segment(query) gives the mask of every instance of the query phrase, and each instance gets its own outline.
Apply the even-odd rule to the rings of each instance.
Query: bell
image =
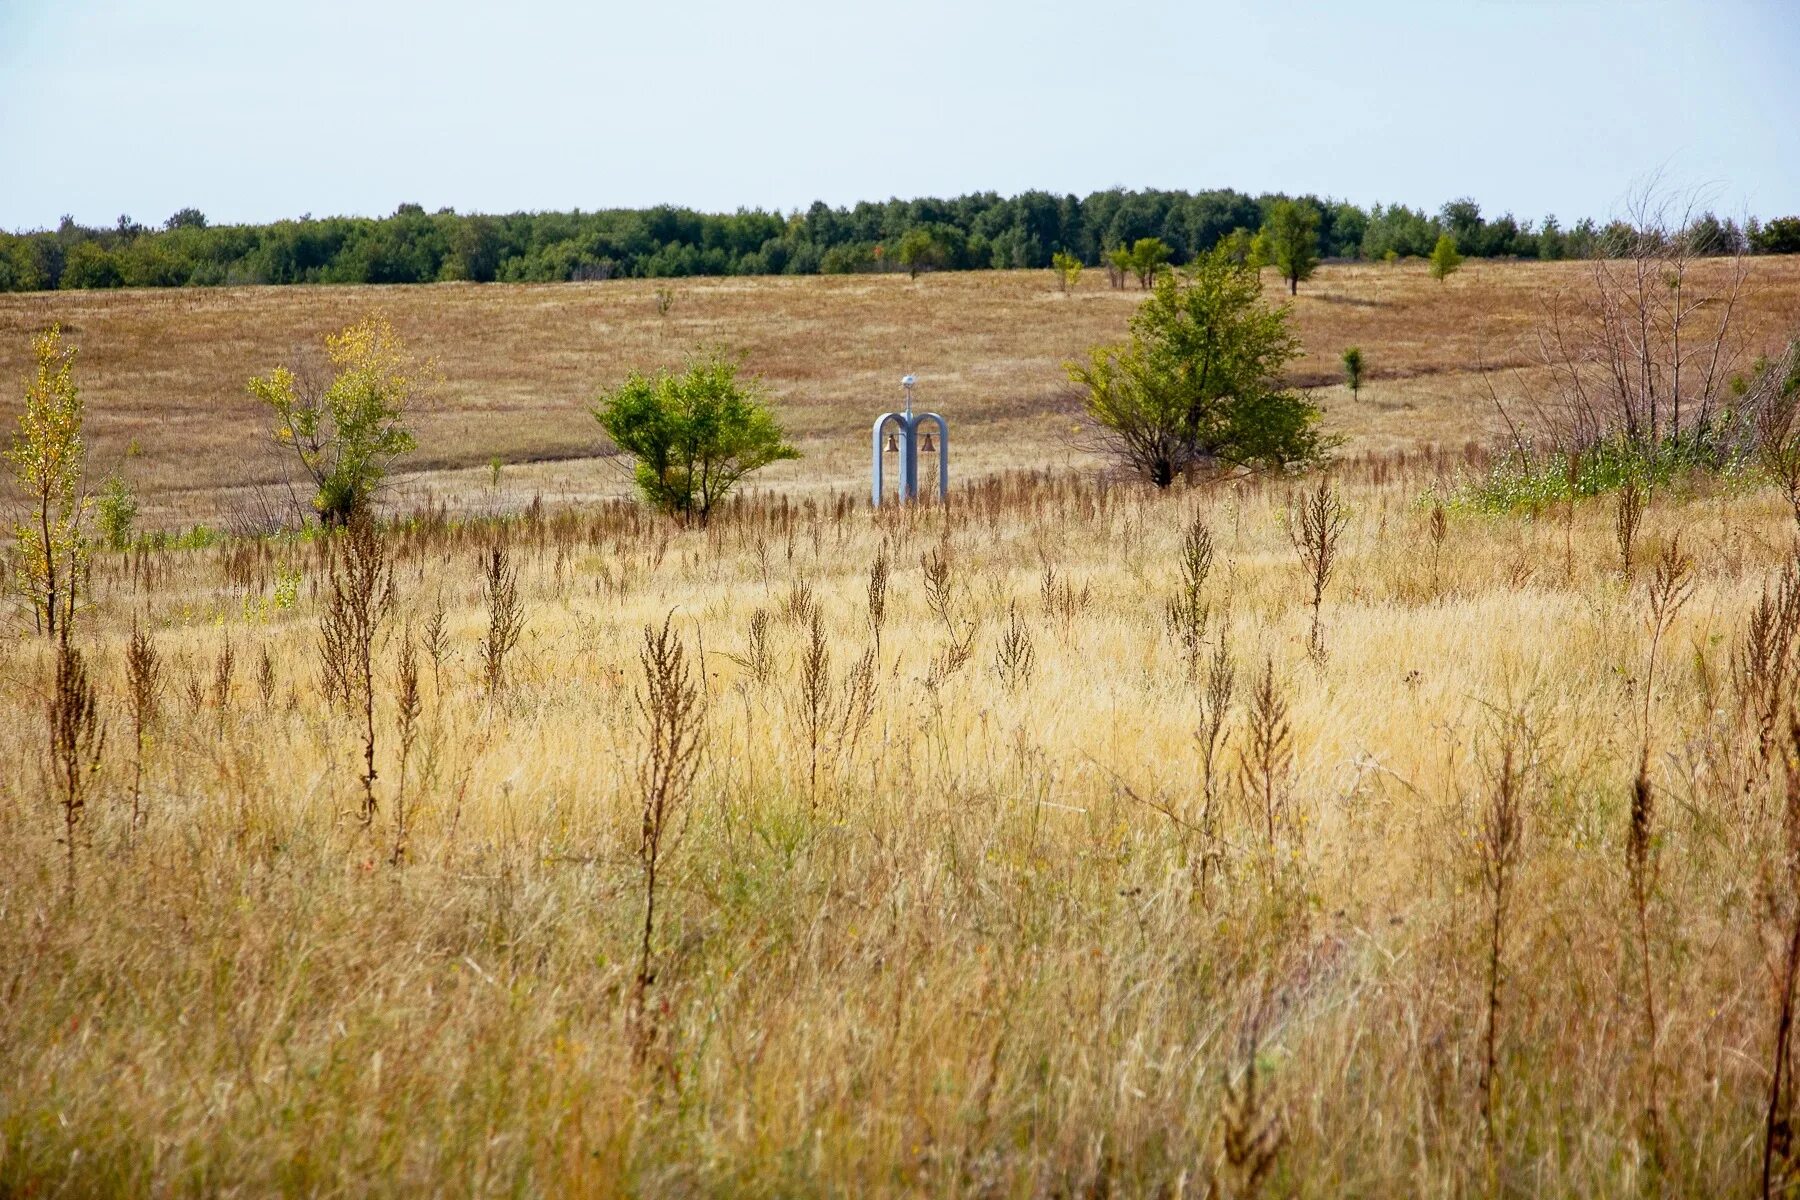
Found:
[[[896,433],[890,431],[887,436],[885,447],[885,452],[897,452],[899,448]]]
[[[929,432],[924,432],[921,447],[922,451],[928,453],[935,452],[936,447],[933,434]]]

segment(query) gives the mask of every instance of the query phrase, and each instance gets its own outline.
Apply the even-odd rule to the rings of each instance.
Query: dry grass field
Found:
[[[468,511],[518,510],[540,493],[548,503],[624,494],[627,477],[594,456],[603,442],[588,409],[630,369],[676,364],[699,347],[733,350],[768,384],[806,457],[765,473],[758,486],[777,491],[865,488],[868,426],[876,413],[899,404],[898,377],[917,371],[920,401],[952,419],[957,475],[977,476],[1008,467],[1093,465],[1071,433],[1064,363],[1096,343],[1119,338],[1141,292],[1111,290],[1097,270],[1065,297],[1048,271],[789,278],[622,281],[589,284],[123,291],[0,295],[0,380],[20,380],[29,363],[29,335],[57,320],[80,351],[95,465],[119,469],[138,486],[150,525],[224,524],[253,505],[246,486],[281,481],[286,463],[267,446],[267,420],[245,392],[245,381],[277,364],[319,356],[323,336],[373,311],[387,315],[412,347],[440,363],[443,381],[435,406],[419,423],[420,449],[393,496],[401,506],[432,498]],[[1325,265],[1293,304],[1306,355],[1295,367],[1353,453],[1486,441],[1498,428],[1478,369],[1527,366],[1534,358],[1522,341],[1550,291],[1582,285],[1586,264],[1474,263],[1440,284],[1420,265]],[[1800,320],[1800,259],[1753,259],[1745,321],[1756,344],[1778,348]],[[1357,404],[1343,387],[1339,354],[1353,344],[1365,350],[1370,380]],[[0,421],[10,426],[20,399],[16,386],[0,391]],[[1271,271],[1265,284],[1272,302],[1287,299]],[[497,493],[488,466],[495,456],[505,463]],[[657,291],[673,296],[659,316]]]
[[[503,521],[418,520],[379,539],[395,583],[375,657],[373,817],[363,821],[366,724],[325,695],[321,642],[338,547],[294,537],[95,556],[91,604],[77,626],[106,734],[86,804],[71,827],[51,773],[45,719],[55,657],[39,638],[0,641],[0,1196],[675,1195],[1191,1196],[1746,1195],[1763,1187],[1769,1113],[1793,1108],[1779,1030],[1800,892],[1800,735],[1785,718],[1800,655],[1800,596],[1755,615],[1794,560],[1795,518],[1772,488],[1704,480],[1654,495],[1624,558],[1611,497],[1509,519],[1434,511],[1420,500],[1463,444],[1490,436],[1476,362],[1510,362],[1542,288],[1582,269],[1474,264],[1440,287],[1414,268],[1327,267],[1298,301],[1302,365],[1353,457],[1325,480],[1348,517],[1319,610],[1291,536],[1310,479],[1144,490],[1066,447],[1058,362],[1119,331],[1136,293],[1053,294],[1046,274],[681,283],[664,319],[647,285],[80,294],[0,299],[0,377],[22,376],[25,331],[59,315],[74,335],[101,465],[126,446],[155,522],[225,521],[258,470],[243,378],[373,306],[443,365],[444,393],[401,494],[543,511]],[[809,456],[710,529],[680,529],[616,499],[584,408],[600,385],[705,340],[739,347],[781,398]],[[856,500],[869,418],[906,367],[956,424],[959,471],[975,477],[949,506],[873,515]],[[1770,348],[1799,325],[1800,262],[1758,262],[1749,316]],[[162,665],[140,739],[125,664],[135,622]],[[1360,404],[1330,382],[1350,343],[1373,369]],[[494,653],[512,570],[524,626],[515,647]],[[1212,550],[1202,579],[1182,547],[1203,528]],[[495,498],[485,479],[491,454],[511,465]]]

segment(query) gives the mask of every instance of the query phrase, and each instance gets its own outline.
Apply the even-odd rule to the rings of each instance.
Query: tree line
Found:
[[[260,225],[214,225],[196,208],[183,209],[153,229],[122,215],[112,227],[87,227],[66,216],[57,229],[0,234],[0,291],[305,283],[541,282],[636,277],[833,273],[1050,267],[1057,258],[1116,271],[1120,253],[1149,238],[1166,246],[1170,262],[1186,265],[1224,243],[1244,248],[1274,223],[1299,219],[1318,258],[1376,261],[1429,256],[1446,234],[1465,256],[1551,259],[1603,257],[1620,253],[1638,232],[1625,223],[1521,221],[1508,212],[1490,220],[1473,199],[1456,199],[1433,214],[1400,204],[1363,206],[1312,196],[1113,189],[1080,197],[1032,191],[1008,198],[991,192],[833,207],[820,202],[789,214],[754,209],[714,215],[677,207],[484,215],[403,204],[387,218],[305,217]],[[1800,253],[1800,216],[1739,224],[1703,212],[1689,227],[1691,241],[1702,253]]]

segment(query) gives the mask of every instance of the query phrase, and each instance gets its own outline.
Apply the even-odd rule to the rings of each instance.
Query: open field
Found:
[[[866,487],[866,430],[876,412],[899,403],[898,377],[909,369],[921,375],[920,401],[952,419],[957,475],[968,478],[1008,466],[1090,465],[1071,440],[1063,362],[1119,336],[1140,292],[1110,290],[1099,271],[1088,271],[1075,295],[1060,295],[1049,272],[686,280],[526,286],[305,287],[0,295],[0,380],[22,379],[32,332],[59,319],[79,347],[97,467],[121,466],[140,488],[150,524],[221,523],[249,505],[244,485],[280,480],[284,464],[266,444],[266,422],[244,390],[247,378],[319,348],[323,336],[372,310],[387,314],[412,347],[439,360],[444,380],[438,407],[420,422],[420,447],[395,497],[403,505],[429,494],[466,510],[519,509],[539,492],[549,501],[621,494],[625,476],[593,457],[602,441],[587,409],[630,368],[676,363],[698,346],[735,349],[773,390],[806,458],[763,475],[766,489]],[[1581,284],[1586,263],[1472,263],[1440,285],[1420,265],[1325,265],[1293,303],[1306,355],[1295,367],[1296,382],[1311,387],[1351,453],[1487,440],[1497,426],[1477,369],[1531,363],[1522,341],[1549,290]],[[1800,258],[1751,259],[1751,293],[1742,310],[1753,343],[1776,350],[1800,320]],[[1365,350],[1370,380],[1359,404],[1341,387],[1340,352],[1352,344]],[[0,421],[12,422],[19,389],[0,391]],[[489,460],[508,462],[498,495],[490,486]],[[673,293],[667,316],[658,316],[657,289]],[[1271,272],[1265,274],[1271,300],[1286,298]]]
[[[92,668],[105,737],[87,802],[70,825],[45,750],[55,654],[24,634],[0,647],[0,1195],[1154,1196],[1758,1195],[1770,1114],[1794,1111],[1777,1040],[1800,903],[1800,727],[1787,724],[1800,656],[1800,598],[1755,633],[1754,612],[1795,556],[1795,516],[1772,488],[1706,478],[1655,495],[1623,555],[1612,496],[1507,519],[1434,511],[1419,501],[1460,446],[1489,432],[1474,365],[1525,329],[1539,288],[1583,269],[1474,264],[1440,288],[1414,268],[1327,268],[1298,303],[1305,376],[1358,456],[1327,478],[1348,517],[1319,610],[1290,537],[1304,479],[1146,490],[1062,448],[1056,363],[1120,329],[1136,293],[1058,297],[1027,275],[681,283],[664,334],[647,285],[94,294],[0,300],[0,373],[18,377],[24,330],[58,314],[73,328],[102,463],[133,438],[155,520],[224,519],[253,475],[256,425],[241,379],[377,302],[414,343],[443,359],[447,398],[420,438],[430,463],[405,486],[475,507],[609,492],[582,412],[597,385],[707,338],[739,345],[785,401],[810,457],[710,529],[681,529],[617,499],[488,522],[423,518],[380,538],[396,590],[375,653],[373,818],[363,822],[364,717],[327,698],[320,636],[342,538],[233,540],[201,551],[100,552],[75,641]],[[1034,470],[975,481],[946,506],[876,514],[825,492],[860,490],[868,416],[910,365],[956,423],[965,471],[997,470],[1012,452]],[[694,700],[692,778],[654,752],[676,671],[654,671],[646,642],[662,628],[679,640]],[[1770,347],[1799,322],[1800,261],[1758,261],[1751,317]],[[139,744],[123,665],[135,621],[162,660],[163,683]],[[495,550],[516,573],[524,635],[491,673]],[[1353,342],[1374,368],[1360,405],[1323,384]],[[1182,547],[1202,528],[1211,560],[1182,609]],[[489,455],[556,460],[510,469],[496,498],[482,479]],[[420,677],[409,743],[401,660],[410,644]],[[646,853],[646,797],[662,800],[655,858]]]

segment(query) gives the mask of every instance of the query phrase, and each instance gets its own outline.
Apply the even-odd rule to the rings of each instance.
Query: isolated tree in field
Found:
[[[63,344],[60,327],[54,327],[32,339],[35,369],[28,380],[19,425],[6,457],[14,482],[26,499],[26,515],[15,524],[10,566],[14,588],[31,609],[36,629],[53,637],[62,631],[74,609],[86,563],[87,545],[81,526],[89,504],[85,491],[84,403],[73,377],[75,350]]]
[[[1318,409],[1281,385],[1280,372],[1301,352],[1298,338],[1288,327],[1288,308],[1271,308],[1263,301],[1257,272],[1216,251],[1197,260],[1187,272],[1165,274],[1131,319],[1127,343],[1094,348],[1087,363],[1068,363],[1070,378],[1085,389],[1084,405],[1106,445],[1160,488],[1191,468],[1218,465],[1274,470],[1318,460],[1328,447],[1318,429]]]
[[[1430,258],[1430,272],[1433,278],[1441,282],[1461,267],[1463,259],[1458,251],[1455,236],[1447,232],[1439,235]]]
[[[1342,353],[1342,362],[1345,369],[1346,383],[1351,390],[1354,399],[1359,398],[1360,386],[1363,378],[1364,360],[1360,347],[1349,347]]]
[[[945,249],[931,231],[923,228],[913,228],[902,237],[897,250],[897,257],[901,266],[914,279],[922,271],[934,270],[945,266]]]
[[[335,375],[323,386],[283,366],[248,382],[249,392],[272,411],[276,419],[274,434],[277,444],[292,448],[317,489],[313,504],[323,524],[332,527],[346,526],[353,515],[366,509],[395,459],[415,448],[416,440],[408,424],[413,409],[431,381],[433,367],[414,358],[386,318],[370,317],[326,338],[326,350]]]
[[[771,463],[799,458],[799,453],[787,440],[756,385],[739,383],[736,363],[716,357],[695,362],[683,373],[660,372],[652,377],[634,371],[618,389],[603,397],[593,414],[616,446],[636,459],[635,483],[646,500],[685,521],[706,522],[711,510],[744,476]]]
[[[1149,237],[1139,239],[1133,243],[1130,254],[1130,267],[1142,289],[1148,290],[1158,275],[1171,258],[1172,252],[1169,246],[1159,238]]]
[[[1084,266],[1079,258],[1066,252],[1058,251],[1052,257],[1052,268],[1058,278],[1060,290],[1066,293],[1075,289]]]
[[[1312,276],[1318,264],[1318,213],[1311,205],[1282,199],[1271,207],[1263,232],[1266,237],[1269,260],[1279,269],[1290,287],[1290,294],[1297,294],[1297,284]]]

